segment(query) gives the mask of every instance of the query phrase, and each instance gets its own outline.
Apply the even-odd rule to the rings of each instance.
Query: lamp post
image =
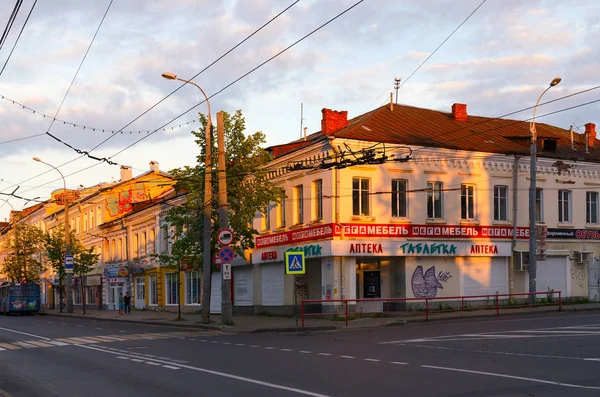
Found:
[[[537,149],[537,134],[535,124],[535,117],[538,105],[544,94],[551,88],[557,85],[561,82],[561,78],[557,77],[552,80],[547,88],[542,93],[539,97],[534,108],[533,117],[530,126],[531,137],[530,152],[530,178],[529,201],[529,264],[528,268],[529,280],[529,293],[536,293],[537,258],[536,239],[536,177],[537,159],[536,155]],[[535,295],[531,294],[530,299],[531,303],[535,303]]]
[[[57,171],[60,175],[63,181],[63,192],[65,193],[64,202],[64,217],[65,249],[65,259],[71,256],[70,243],[70,234],[69,211],[69,202],[68,197],[66,194],[67,191],[65,178],[61,171],[56,167],[48,163],[43,161],[39,157],[34,157],[33,160],[49,166]],[[73,313],[73,303],[71,295],[72,275],[72,271],[66,269],[66,309],[67,313]],[[62,302],[59,302],[59,306],[62,312]]]
[[[206,148],[205,171],[204,204],[203,208],[204,220],[204,231],[203,238],[204,242],[203,257],[202,298],[202,323],[210,323],[210,310],[212,254],[211,245],[211,218],[212,196],[212,185],[211,176],[212,170],[211,147],[212,129],[210,104],[207,96],[200,86],[193,82],[185,79],[178,78],[176,74],[165,72],[161,76],[170,80],[177,80],[194,86],[199,89],[205,98],[208,108],[208,115],[206,127]]]

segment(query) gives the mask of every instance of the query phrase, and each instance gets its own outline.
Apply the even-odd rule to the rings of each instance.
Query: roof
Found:
[[[468,115],[466,120],[456,120],[451,113],[442,111],[395,104],[392,110],[386,105],[349,120],[347,126],[328,135],[330,137],[386,143],[494,153],[530,155],[530,123],[526,121]],[[586,154],[585,135],[574,133],[574,149],[571,149],[571,134],[569,130],[542,123],[535,122],[539,141],[556,140],[556,150],[545,150],[539,145],[538,156],[544,157],[583,160],[600,162],[600,146],[597,138],[592,141],[593,145]],[[301,140],[269,148],[275,157],[288,153],[309,145],[325,137],[320,131]]]

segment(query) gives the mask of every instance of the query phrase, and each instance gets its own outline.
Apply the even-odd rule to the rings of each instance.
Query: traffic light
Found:
[[[542,261],[546,260],[547,242],[547,237],[548,227],[545,225],[537,225],[536,228],[536,248],[537,246],[536,253],[537,259]]]

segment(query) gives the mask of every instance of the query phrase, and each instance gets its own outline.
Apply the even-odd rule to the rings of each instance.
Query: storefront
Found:
[[[119,298],[121,294],[125,295],[125,293],[131,291],[131,287],[129,277],[129,269],[125,266],[117,266],[113,267],[107,268],[104,271],[104,276],[106,280],[104,291],[106,295],[106,310],[118,310]]]

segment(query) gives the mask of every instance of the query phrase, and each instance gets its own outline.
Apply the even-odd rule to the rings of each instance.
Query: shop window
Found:
[[[201,303],[200,294],[200,275],[198,271],[194,271],[190,272],[185,272],[185,290],[186,296],[185,305],[197,305]]]
[[[96,293],[96,287],[87,287],[86,290],[87,294],[86,303],[91,304],[96,304],[96,296],[95,291]]]
[[[407,217],[408,215],[407,188],[408,182],[405,180],[396,179],[392,181],[391,205],[392,209],[392,217]]]
[[[178,280],[178,273],[167,273],[165,276],[165,283],[166,301],[166,305],[177,305],[179,301]]]
[[[152,275],[148,277],[149,287],[149,305],[155,306],[158,305],[158,294],[157,277],[156,275]]]
[[[472,220],[476,218],[475,213],[475,186],[471,185],[466,185],[462,184],[461,187],[461,219],[466,220]]]
[[[598,213],[598,209],[599,199],[598,201],[599,193],[595,192],[587,191],[586,194],[586,223],[595,224],[599,224]]]
[[[559,222],[566,222],[564,223],[572,222],[572,214],[571,207],[572,203],[571,202],[572,192],[568,190],[558,190],[558,208],[559,212],[558,214]]]
[[[508,221],[508,186],[495,185],[494,188],[494,220],[499,221]]]
[[[428,182],[427,187],[427,218],[432,219],[443,219],[443,182]]]
[[[352,179],[352,194],[353,216],[366,216],[370,215],[370,180],[367,178],[361,178],[357,177]]]

